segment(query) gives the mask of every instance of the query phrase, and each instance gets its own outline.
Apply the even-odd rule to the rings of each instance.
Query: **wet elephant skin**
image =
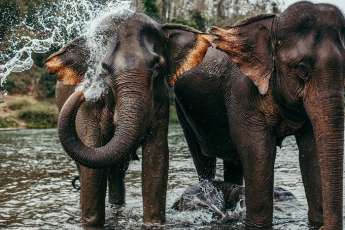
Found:
[[[84,228],[101,228],[104,224],[104,216],[106,187],[108,183],[110,204],[123,205],[125,201],[125,173],[131,160],[137,159],[136,152],[138,148],[142,146],[142,187],[144,215],[143,219],[145,226],[155,226],[165,223],[165,207],[167,183],[168,163],[168,152],[167,137],[169,114],[169,106],[168,83],[170,77],[173,82],[181,75],[198,64],[211,44],[208,37],[200,32],[189,27],[173,24],[161,25],[145,15],[136,13],[131,16],[120,20],[110,17],[105,20],[100,31],[103,35],[108,36],[108,48],[106,56],[102,61],[103,75],[108,87],[98,101],[86,101],[82,92],[73,92],[83,79],[88,68],[87,61],[90,55],[85,38],[81,37],[76,39],[56,53],[49,57],[46,62],[46,67],[49,72],[57,74],[59,80],[57,85],[56,94],[57,103],[60,110],[59,123],[59,135],[62,145],[67,153],[76,161],[80,172],[81,186],[80,196],[81,208],[81,220]]]
[[[343,147],[344,116],[343,112],[345,60],[344,35],[345,21],[341,11],[334,6],[327,4],[315,4],[308,2],[299,2],[292,5],[279,15],[261,15],[247,19],[235,26],[223,29],[215,27],[210,31],[218,38],[214,41],[217,49],[224,52],[209,49],[201,65],[186,73],[177,81],[175,89],[178,114],[200,179],[213,180],[215,175],[215,161],[217,157],[224,160],[224,181],[241,185],[243,177],[245,184],[245,196],[247,208],[245,224],[249,228],[272,228],[274,165],[276,150],[286,136],[294,135],[299,149],[301,171],[309,209],[308,215],[310,224],[323,229],[342,229],[343,221]]]

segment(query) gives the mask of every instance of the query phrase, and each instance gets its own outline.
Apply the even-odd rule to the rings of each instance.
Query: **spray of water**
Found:
[[[243,220],[245,216],[245,211],[244,196],[243,191],[239,195],[239,200],[235,200],[233,201],[237,201],[235,205],[228,209],[226,209],[227,202],[225,199],[225,194],[218,188],[217,188],[213,182],[207,180],[203,180],[198,184],[187,188],[181,197],[173,204],[173,209],[185,213],[182,215],[179,213],[174,214],[174,222],[185,222],[186,212],[189,217],[188,220],[192,220],[194,224],[199,224],[207,219],[210,222],[226,223],[228,224],[239,223],[239,221]],[[242,188],[237,186],[238,187],[233,186],[231,192],[231,193],[238,189],[242,190]],[[238,198],[233,197],[233,200]],[[226,191],[230,193],[230,190]]]
[[[6,36],[4,40],[0,42],[0,83],[2,88],[6,80],[9,75],[14,72],[22,72],[31,68],[34,63],[32,56],[35,53],[44,53],[48,52],[55,47],[62,47],[74,38],[82,36],[86,39],[86,46],[90,53],[88,63],[88,68],[84,80],[78,89],[84,91],[87,99],[97,99],[102,93],[104,89],[104,84],[99,76],[101,71],[100,63],[105,55],[107,46],[107,40],[102,30],[108,19],[125,18],[133,14],[132,4],[130,0],[102,1],[105,3],[99,3],[93,0],[58,0],[57,2],[41,6],[37,11],[33,19],[24,18],[18,25],[11,29],[11,33]]]
[[[233,222],[237,222],[244,219],[245,215],[245,211],[244,194],[240,194],[240,198],[238,202],[237,201],[235,207],[229,210],[223,211],[223,208],[225,204],[224,195],[224,194],[215,187],[212,182],[206,180],[201,182],[201,193],[203,196],[205,200],[204,202],[206,206],[220,217],[221,222],[228,222],[226,223]]]

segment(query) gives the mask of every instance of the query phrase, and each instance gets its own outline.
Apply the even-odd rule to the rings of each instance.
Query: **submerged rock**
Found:
[[[204,209],[209,210],[223,222],[231,222],[241,220],[245,209],[244,200],[244,187],[222,181],[204,181],[188,187],[179,199],[173,204],[172,208],[178,211],[188,211]],[[293,200],[296,200],[295,196],[290,192],[283,188],[279,187],[274,187],[274,202]]]

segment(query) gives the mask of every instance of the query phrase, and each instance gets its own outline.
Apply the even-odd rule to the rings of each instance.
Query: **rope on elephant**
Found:
[[[80,176],[75,176],[72,180],[72,184],[73,188],[79,191],[80,189]],[[77,181],[79,181],[78,185],[77,182]]]

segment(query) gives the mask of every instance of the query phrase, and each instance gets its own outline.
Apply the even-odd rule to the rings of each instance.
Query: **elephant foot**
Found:
[[[84,229],[92,230],[95,229],[104,229],[105,220],[105,216],[103,211],[97,211],[93,210],[92,213],[84,213],[84,214],[81,218],[81,223]],[[85,215],[86,214],[88,215]]]
[[[268,224],[255,224],[250,222],[246,222],[245,225],[245,229],[248,230],[273,230],[272,223]]]
[[[322,229],[323,227],[323,216],[321,215],[314,215],[310,214],[310,211],[309,214],[309,224],[310,228],[315,229]]]
[[[125,178],[125,173],[128,167],[129,162],[124,162],[124,163],[117,165],[112,168],[110,168],[108,176],[108,200],[110,204],[120,207],[124,206],[126,197]]]
[[[97,227],[87,226],[83,226],[83,229],[88,230],[102,230],[105,228],[103,227]]]
[[[83,229],[90,230],[97,230],[104,229],[104,221],[100,221],[95,218],[82,218],[82,221],[81,221]]]
[[[109,198],[108,200],[110,204],[117,208],[120,208],[124,206],[125,204],[125,199],[123,195],[121,195],[113,194],[109,193]]]
[[[107,183],[106,178],[106,170],[100,170],[90,169],[84,166],[80,166],[81,173],[80,174],[81,189],[80,194],[81,221],[82,226],[87,229],[101,229],[104,227],[105,219],[105,205],[106,187]]]
[[[141,228],[143,230],[161,230],[165,229],[165,226],[161,224],[155,223],[145,223],[147,224],[143,224]]]

